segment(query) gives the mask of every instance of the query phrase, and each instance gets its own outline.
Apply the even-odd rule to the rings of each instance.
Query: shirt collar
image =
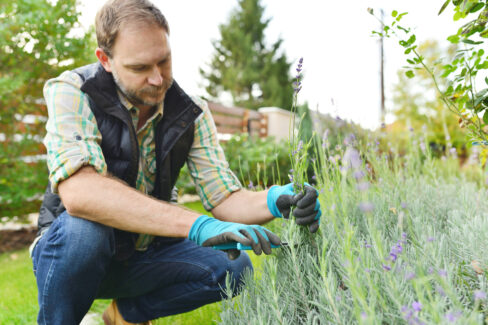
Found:
[[[120,101],[127,110],[132,111],[130,110],[135,109],[138,111],[140,110],[130,102],[122,92],[118,89],[117,90],[118,97]],[[156,115],[162,116],[163,114],[164,103],[162,101],[162,103],[158,105],[157,109],[153,115],[153,116]]]

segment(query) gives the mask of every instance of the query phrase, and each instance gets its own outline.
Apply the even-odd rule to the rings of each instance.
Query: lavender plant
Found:
[[[377,140],[381,135],[372,133],[367,144],[360,142],[353,136],[348,136],[338,148],[329,147],[327,133],[314,147],[314,163],[315,179],[323,212],[320,230],[311,237],[292,222],[283,221],[281,228],[276,229],[289,246],[275,250],[275,254],[263,260],[259,277],[247,276],[244,292],[238,297],[224,301],[221,315],[221,324],[438,324],[442,323],[481,324],[487,316],[486,277],[488,258],[485,253],[488,234],[482,230],[488,227],[488,201],[484,199],[487,194],[482,182],[471,182],[452,156],[442,160],[434,160],[425,144],[425,134],[416,135],[413,131],[407,152],[401,155],[393,146],[387,151],[380,150]],[[291,160],[295,159],[292,176],[294,181],[304,179],[305,153],[299,154],[306,144],[297,142],[291,149]],[[483,171],[477,165],[475,178],[484,179]]]

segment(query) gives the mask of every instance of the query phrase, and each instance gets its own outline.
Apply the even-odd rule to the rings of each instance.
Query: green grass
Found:
[[[36,324],[38,310],[36,281],[32,269],[32,262],[29,255],[27,248],[18,251],[0,254],[0,325],[15,325]],[[199,325],[212,324],[220,321],[221,303],[213,303],[187,313],[162,318],[154,322],[157,325]],[[110,302],[110,300],[96,300],[89,311],[92,313],[96,313],[101,315]],[[249,253],[251,259],[256,270],[256,276],[260,275],[260,265],[265,257]],[[184,205],[188,208],[207,214],[200,202],[192,202]],[[99,324],[104,324],[100,317]]]

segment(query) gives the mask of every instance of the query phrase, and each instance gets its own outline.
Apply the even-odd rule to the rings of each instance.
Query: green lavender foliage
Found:
[[[443,160],[433,159],[427,148],[417,145],[426,139],[413,135],[406,155],[400,156],[397,148],[391,148],[388,152],[380,151],[374,138],[368,143],[358,143],[352,137],[345,148],[337,148],[342,159],[329,159],[337,154],[336,149],[320,145],[315,148],[318,159],[314,165],[323,213],[319,232],[312,235],[289,220],[282,220],[281,237],[290,246],[279,249],[263,263],[262,276],[257,282],[248,277],[246,287],[240,296],[223,303],[221,324],[437,324],[445,323],[481,324],[487,315],[486,286],[487,247],[488,205],[483,171],[476,165],[468,172],[459,168],[458,162],[453,156]]]

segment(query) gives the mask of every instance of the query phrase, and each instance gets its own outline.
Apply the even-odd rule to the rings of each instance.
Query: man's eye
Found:
[[[146,67],[142,66],[138,67],[132,67],[132,70],[138,72],[146,70]]]

